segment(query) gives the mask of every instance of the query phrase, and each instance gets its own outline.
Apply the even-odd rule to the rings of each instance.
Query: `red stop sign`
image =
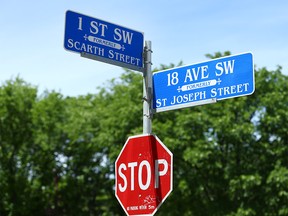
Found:
[[[153,215],[168,196],[172,190],[173,176],[173,155],[165,145],[154,135],[141,135],[129,137],[121,151],[115,163],[115,195],[127,215]]]

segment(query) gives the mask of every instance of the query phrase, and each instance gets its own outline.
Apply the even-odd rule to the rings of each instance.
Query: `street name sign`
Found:
[[[157,72],[153,74],[153,108],[156,113],[159,112],[177,109],[211,103],[225,99],[243,96],[252,94],[255,90],[253,57],[251,52],[215,59],[204,62],[170,69]]]
[[[67,50],[79,53],[84,57],[127,68],[138,71],[143,71],[143,59],[144,33],[137,31],[95,18],[71,11],[66,11],[64,46]]]
[[[139,135],[130,137],[129,137],[121,151],[115,163],[115,195],[127,215],[154,215],[157,210],[171,192],[173,187],[173,156],[169,149],[154,135]]]

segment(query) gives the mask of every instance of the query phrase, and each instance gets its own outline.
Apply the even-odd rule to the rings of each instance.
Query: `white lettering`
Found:
[[[240,93],[247,92],[248,90],[249,83],[243,83],[245,84],[240,84],[236,85],[228,86],[217,88],[212,88],[211,91],[211,97],[216,98],[214,97],[219,97],[228,95],[232,95]]]
[[[69,48],[73,48],[73,39],[68,39],[68,46]]]
[[[81,30],[82,32],[82,17],[78,17],[79,23],[78,30]]]
[[[121,53],[116,52],[112,50],[109,50],[109,55],[107,56],[111,59],[112,59],[122,62],[129,64],[135,65],[141,67],[140,63],[140,59],[138,58],[132,57],[128,55],[125,55]]]
[[[96,21],[91,21],[90,26],[91,26],[90,29],[90,33],[94,34],[98,34],[99,30],[99,26],[101,29],[101,36],[105,37],[105,30],[108,29],[108,26],[104,24],[100,23],[99,25]]]
[[[119,176],[123,179],[124,183],[123,187],[121,184],[118,184],[120,192],[124,192],[127,188],[127,181],[126,176],[122,173],[122,169],[125,170],[126,170],[126,168],[125,164],[122,163],[119,167],[118,170]]]
[[[216,71],[215,72],[216,76],[221,76],[223,73],[222,62],[218,62],[216,65]]]
[[[156,102],[156,107],[161,107],[162,103],[161,104],[161,99],[157,99]]]
[[[73,41],[73,39],[68,39],[68,45],[67,43],[68,48],[73,49],[74,47],[77,51],[81,52],[85,52],[100,56],[104,56],[104,48],[100,48],[96,46],[93,46],[89,44],[81,43],[78,41]]]
[[[211,97],[213,97],[213,98],[217,96],[217,93],[216,88],[212,88],[214,89],[211,89]]]
[[[149,162],[147,160],[143,160],[140,164],[139,166],[138,177],[138,181],[140,188],[140,189],[145,190],[149,187],[151,180],[151,168]],[[146,184],[143,184],[143,177],[142,173],[143,166],[145,166],[147,170],[147,177]]]
[[[90,33],[95,34],[97,34],[99,31],[98,27],[98,23],[95,21],[91,21],[90,26],[91,24]],[[94,28],[94,32],[93,30]]]
[[[209,77],[209,73],[207,73],[209,71],[207,71],[208,69],[208,65],[204,65],[206,66],[201,66],[201,79],[204,79]],[[206,72],[207,74],[205,75]]]
[[[197,71],[196,72],[196,68],[192,68],[192,72],[191,74],[191,69],[187,69],[186,75],[184,81],[185,84],[187,81],[188,78],[190,83],[191,82],[194,80],[198,80],[198,78],[203,79],[208,78],[209,76],[208,69],[208,65],[203,65],[205,66],[197,67]],[[200,78],[199,76],[200,74]]]
[[[135,190],[135,183],[137,182],[140,189],[143,190],[147,190],[151,184],[152,180],[152,175],[151,166],[149,162],[150,161],[144,160],[139,164],[139,166],[137,170],[138,163],[136,162],[129,162],[128,164],[128,173],[124,171],[126,171],[127,170],[127,166],[123,163],[122,162],[118,168],[118,174],[120,178],[122,181],[117,183],[120,192],[124,192],[126,191],[128,187],[128,182],[130,185],[130,190],[133,191]],[[155,162],[154,175],[155,173],[154,179],[155,185],[154,183],[154,188],[159,188],[160,182],[160,177],[167,175],[168,170],[169,168],[167,160],[163,159],[158,159],[153,162]],[[129,178],[129,169],[130,171],[130,180]],[[137,175],[136,179],[135,175]]]
[[[159,178],[160,176],[164,176],[167,173],[168,169],[168,162],[166,160],[162,159],[157,159],[159,160],[155,160],[155,188],[158,188],[159,186]],[[164,165],[164,169],[163,170],[159,172],[159,168],[160,164]]]
[[[87,45],[87,52],[89,53],[93,53],[92,49],[92,45]]]
[[[118,29],[120,28],[115,28],[114,31],[114,39],[117,41],[121,41],[123,38],[123,42],[126,43],[130,44],[132,43],[133,33],[129,32],[127,32],[124,30]]]
[[[131,191],[135,190],[134,189],[134,169],[137,165],[137,162],[130,162],[132,163],[128,163],[128,167],[131,168],[131,179],[130,177],[131,181]]]
[[[114,33],[117,35],[115,36],[114,34],[114,39],[117,41],[120,41],[122,38],[121,34],[121,30],[119,28],[115,28],[117,29],[114,29]]]
[[[156,106],[157,108],[162,106],[166,106],[166,104],[167,98],[162,98],[164,99],[157,99],[156,102]]]
[[[215,72],[216,76],[221,76],[225,71],[225,74],[233,73],[234,71],[234,64],[235,60],[228,60],[230,61],[218,62],[216,65],[216,70]]]
[[[126,33],[123,29],[123,42],[125,43],[129,42],[127,43],[130,44],[132,43],[133,33],[127,32]]]
[[[225,74],[229,74],[230,73],[228,72],[233,73],[234,69],[234,64],[235,60],[230,61],[232,60],[226,62],[226,61],[223,62],[224,66]]]
[[[104,56],[104,48],[100,48],[96,47],[94,47],[94,51],[95,49],[94,54],[96,54],[96,52],[97,48],[98,48],[98,55],[100,56]]]
[[[74,44],[74,46],[77,50],[81,50],[80,46],[80,42],[76,41]],[[85,51],[85,50],[84,49],[84,51]]]
[[[191,75],[191,71],[192,70],[188,69],[187,70],[184,82],[185,84],[187,81],[187,79],[188,77],[190,82],[193,81],[192,74]]]
[[[200,100],[206,99],[206,91],[200,91],[202,92],[198,92],[187,94],[175,96],[173,96],[173,100],[169,103],[172,105],[184,103],[191,102],[195,101]]]
[[[194,80],[198,80],[199,70],[200,72],[200,67],[197,67],[197,73],[195,69],[196,68],[192,68],[193,76],[194,76]]]

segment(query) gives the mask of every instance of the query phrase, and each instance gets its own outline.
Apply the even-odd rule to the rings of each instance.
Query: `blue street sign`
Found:
[[[252,52],[215,59],[209,61],[191,65],[174,68],[154,73],[153,76],[153,107],[156,112],[166,111],[176,109],[211,103],[221,100],[231,98],[253,94],[255,88],[254,81],[254,69]]]
[[[143,58],[142,60],[144,41],[144,36],[142,32],[135,31],[131,29],[117,25],[108,22],[71,11],[67,11],[66,16],[64,46],[67,50],[73,51],[81,54],[81,56],[93,59],[138,71],[143,71]]]

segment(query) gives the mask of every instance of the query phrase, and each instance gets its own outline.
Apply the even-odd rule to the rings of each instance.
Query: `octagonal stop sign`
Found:
[[[127,215],[154,215],[157,210],[167,197],[172,190],[173,176],[173,155],[165,145],[154,135],[141,135],[129,137],[121,151],[115,163],[115,195],[123,208]]]

